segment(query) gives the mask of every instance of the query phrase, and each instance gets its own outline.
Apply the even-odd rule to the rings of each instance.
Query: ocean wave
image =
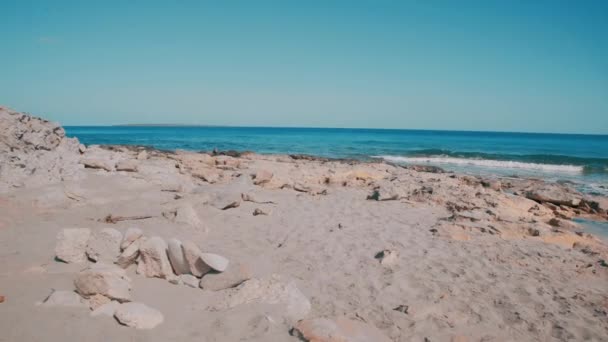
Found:
[[[380,156],[374,156],[374,157],[397,163],[416,163],[439,164],[443,164],[464,165],[491,168],[500,168],[533,170],[538,171],[553,172],[576,173],[582,173],[584,170],[584,166],[574,165],[549,164],[502,160],[478,159],[462,158],[443,156],[416,157],[400,156],[382,155]]]

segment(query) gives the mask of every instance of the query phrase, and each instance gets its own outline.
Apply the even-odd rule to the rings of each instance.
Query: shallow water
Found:
[[[144,145],[167,150],[183,149],[190,150],[250,150],[259,153],[301,153],[327,157],[366,159],[378,157],[394,162],[438,165],[448,169],[475,174],[486,173],[573,181],[580,190],[608,195],[608,135],[581,135],[447,131],[415,130],[343,129],[308,128],[224,127],[160,127],[124,126],[78,127],[66,127],[67,135],[78,137],[84,144],[111,144]]]
[[[608,242],[608,222],[604,222],[584,219],[580,218],[575,218],[572,220],[583,226],[587,232],[595,235],[599,237]]]

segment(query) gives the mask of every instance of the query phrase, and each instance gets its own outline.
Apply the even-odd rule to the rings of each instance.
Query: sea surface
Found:
[[[66,131],[69,136],[76,137],[85,144],[109,144],[142,145],[165,150],[181,149],[198,151],[225,150],[253,151],[262,154],[289,154],[296,153],[335,158],[352,158],[364,160],[372,158],[382,158],[388,161],[406,164],[428,164],[440,166],[446,169],[473,174],[497,174],[503,176],[535,177],[553,181],[571,181],[578,189],[586,192],[608,195],[608,135],[587,135],[451,131],[419,130],[303,128],[232,127],[152,126],[67,126]]]

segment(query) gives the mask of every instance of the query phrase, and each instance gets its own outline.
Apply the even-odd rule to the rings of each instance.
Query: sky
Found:
[[[243,126],[278,126],[396,128],[608,134],[608,1],[533,0],[491,1],[328,1],[36,1],[0,0],[0,104],[69,125],[101,125],[135,123],[166,123]]]

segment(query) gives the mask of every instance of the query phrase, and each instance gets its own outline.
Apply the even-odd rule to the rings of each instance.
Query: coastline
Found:
[[[138,227],[147,235],[191,241],[202,249],[229,258],[229,269],[246,270],[228,274],[241,280],[238,284],[201,277],[212,290],[171,284],[167,279],[149,278],[136,272],[134,264],[127,268],[136,299],[161,310],[166,321],[146,336],[146,340],[211,340],[297,341],[300,320],[346,318],[366,324],[390,341],[430,339],[436,341],[601,339],[608,331],[608,265],[608,243],[589,234],[571,219],[580,218],[608,221],[608,198],[581,193],[565,185],[524,178],[475,177],[424,165],[405,166],[380,160],[335,159],[303,155],[268,155],[231,151],[204,153],[184,151],[164,151],[142,146],[84,146],[53,124],[3,108],[0,123],[6,130],[0,182],[0,241],[5,251],[0,257],[0,290],[7,299],[0,307],[0,329],[9,340],[35,340],[43,334],[50,340],[100,335],[92,340],[138,338],[138,332],[121,327],[110,317],[90,317],[88,308],[35,306],[35,301],[43,301],[50,289],[73,290],[73,278],[85,265],[53,261],[57,233],[68,227],[89,228],[95,232],[112,227],[124,233],[130,227]],[[253,280],[264,282],[277,276],[286,284],[281,291],[296,287],[305,300],[287,291],[270,300],[261,287],[245,292],[242,285]],[[309,302],[308,310],[290,310],[305,307],[300,301]],[[145,217],[114,222],[107,219]]]

